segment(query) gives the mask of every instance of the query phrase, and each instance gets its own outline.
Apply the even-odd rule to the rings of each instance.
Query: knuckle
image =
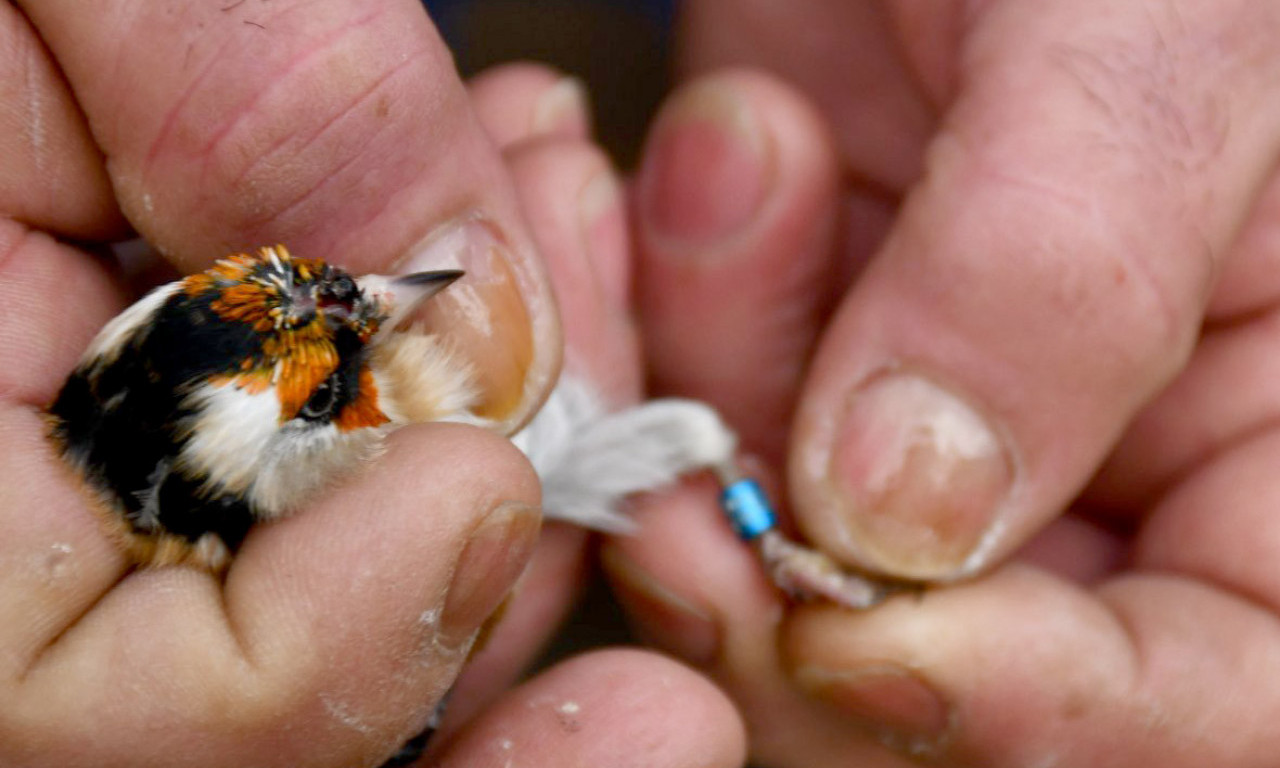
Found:
[[[195,263],[219,257],[230,243],[254,242],[303,233],[339,236],[342,222],[373,220],[383,213],[389,199],[430,172],[431,158],[420,151],[423,125],[432,125],[432,139],[445,143],[463,127],[465,95],[461,88],[429,87],[434,72],[446,71],[445,53],[435,41],[418,37],[384,10],[372,10],[367,17],[333,29],[318,23],[270,48],[268,56],[244,55],[254,39],[239,40],[212,54],[218,61],[190,67],[194,73],[173,98],[172,110],[144,138],[132,139],[117,161],[116,188],[130,217],[162,252],[175,251]],[[368,194],[374,183],[385,193]]]
[[[228,207],[223,217],[249,233],[293,218],[316,219],[312,206],[332,207],[336,196],[345,206],[370,205],[378,196],[354,194],[370,169],[388,165],[380,160],[388,144],[400,144],[400,139],[390,139],[388,133],[405,127],[392,118],[396,103],[404,103],[404,90],[410,86],[404,63],[377,62],[373,67],[334,78],[331,65],[323,64],[285,74],[282,80],[269,86],[271,92],[287,93],[281,104],[268,93],[248,104],[229,128],[212,136],[205,154],[212,188],[228,190],[216,199]],[[316,92],[323,80],[324,100],[310,101],[306,95]],[[443,109],[439,104],[427,104],[433,110]]]
[[[1132,174],[1185,189],[1221,157],[1230,129],[1227,89],[1222,88],[1221,65],[1206,65],[1221,57],[1207,57],[1199,36],[1170,19],[1152,17],[1143,28],[1108,34],[1056,49],[1050,63],[1074,85],[1092,111],[1096,143],[1118,149],[1134,163]]]
[[[963,322],[972,336],[992,340],[1006,339],[1014,356],[1036,366],[1062,356],[1092,361],[1088,368],[1127,383],[1165,381],[1184,364],[1193,346],[1214,272],[1215,257],[1205,239],[1183,221],[1180,232],[1171,236],[1167,226],[1154,225],[1146,212],[1132,210],[1124,192],[1098,191],[1072,174],[1020,173],[1007,162],[973,154],[971,146],[963,148],[967,195],[965,208],[930,232],[922,250],[931,282],[937,285],[943,311]],[[1003,212],[993,227],[991,211]],[[1161,213],[1160,222],[1173,218]]]

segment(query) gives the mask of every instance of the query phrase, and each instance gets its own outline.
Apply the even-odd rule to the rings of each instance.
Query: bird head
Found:
[[[237,255],[223,260],[210,269],[180,281],[175,293],[179,295],[176,308],[195,326],[183,329],[193,336],[209,335],[202,349],[209,357],[201,372],[213,387],[230,386],[251,393],[270,390],[278,410],[274,420],[280,425],[295,421],[314,426],[332,425],[342,433],[389,422],[380,405],[372,366],[373,350],[413,309],[462,275],[460,270],[441,270],[391,278],[373,274],[358,279],[321,260],[292,257],[282,246],[261,249],[256,255]]]

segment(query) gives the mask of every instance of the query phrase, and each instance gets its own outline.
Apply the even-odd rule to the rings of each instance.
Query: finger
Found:
[[[89,743],[97,765],[157,764],[178,755],[195,764],[260,761],[268,755],[282,765],[304,764],[322,755],[335,764],[364,764],[390,752],[421,727],[466,656],[470,641],[524,566],[538,530],[536,482],[518,454],[502,439],[471,428],[432,424],[395,433],[387,456],[305,513],[253,530],[231,569],[223,591],[207,575],[186,569],[141,570],[124,580],[46,650],[15,692],[5,696],[0,718],[15,739],[6,739],[6,749],[33,764],[70,765]],[[192,734],[203,734],[200,750],[192,751]],[[155,734],[145,745],[136,740],[141,732]]]
[[[0,620],[7,629],[0,641],[0,687],[11,687],[41,655],[46,647],[85,612],[119,579],[127,564],[118,548],[108,539],[101,521],[86,511],[86,496],[74,482],[62,459],[54,453],[41,412],[29,406],[6,402],[0,405],[0,533],[5,545],[0,557]]]
[[[1275,269],[1278,257],[1275,245],[1280,235],[1280,176],[1273,173],[1260,193],[1249,220],[1242,229],[1219,278],[1206,313],[1209,322],[1227,325],[1274,306],[1280,299],[1280,270]]]
[[[1208,458],[1272,422],[1280,412],[1280,401],[1266,383],[1276,374],[1273,351],[1280,328],[1275,308],[1280,297],[1280,270],[1275,269],[1280,222],[1280,176],[1272,175],[1224,264],[1206,312],[1206,323],[1191,360],[1176,381],[1137,416],[1086,494],[1089,503],[1112,514],[1124,509],[1145,510],[1175,481]]]
[[[577,375],[587,377],[614,404],[630,403],[639,398],[640,372],[639,347],[628,304],[631,280],[631,263],[626,218],[620,184],[606,156],[598,149],[581,141],[549,140],[515,147],[507,153],[528,221],[545,255],[547,269],[562,314],[567,368]]]
[[[585,85],[577,78],[561,74],[546,66],[524,62],[494,65],[469,80],[468,85],[472,105],[481,124],[492,139],[502,149],[533,137],[548,136],[572,140],[588,140],[591,133],[590,109]]]
[[[779,654],[779,626],[786,610],[780,596],[765,577],[751,551],[742,545],[715,509],[714,492],[707,482],[645,499],[638,516],[642,526],[641,536],[611,538],[602,548],[601,561],[618,598],[641,638],[712,675],[733,699],[747,725],[753,764],[818,766],[857,765],[875,768],[901,768],[908,764],[866,736],[866,732],[851,726],[850,718],[834,712],[796,687]]]
[[[949,70],[935,66],[936,60],[950,62],[964,14],[962,6],[923,4],[921,12],[909,13],[910,3],[810,3],[798,14],[766,0],[694,0],[680,6],[676,59],[681,69],[695,74],[711,72],[729,65],[750,66],[774,72],[812,99],[831,123],[842,164],[852,175],[854,184],[901,194],[920,177],[923,149],[936,125],[936,106],[947,90]],[[914,47],[905,32],[929,31],[926,45]]]
[[[485,397],[481,414],[512,426],[522,422],[541,399],[559,362],[554,308],[533,247],[523,228],[502,162],[476,119],[446,49],[417,1],[399,0],[374,6],[350,0],[319,5],[303,2],[196,4],[173,13],[163,5],[110,2],[88,16],[77,3],[61,0],[23,6],[62,67],[106,158],[120,203],[139,232],[187,271],[227,254],[278,241],[303,254],[337,262],[359,272],[462,266],[468,277],[432,304],[433,320],[476,365]]]
[[[708,77],[681,90],[665,105],[650,135],[635,186],[638,243],[640,252],[637,291],[647,356],[657,390],[709,400],[735,425],[748,449],[776,459],[781,454],[786,423],[815,338],[840,289],[841,266],[834,261],[837,184],[833,147],[817,115],[786,87],[764,75],[736,72]]]
[[[0,651],[0,679],[11,681],[32,663],[49,640],[89,608],[125,568],[119,552],[109,543],[98,520],[85,512],[87,498],[77,487],[63,461],[53,451],[41,409],[54,397],[65,375],[97,329],[123,304],[120,291],[100,263],[42,233],[31,231],[17,222],[0,221],[0,313],[0,355],[8,362],[0,372],[0,539],[5,543],[0,558],[0,623],[9,628]]]
[[[519,681],[546,648],[578,600],[591,573],[587,565],[587,531],[564,523],[551,522],[544,525],[531,561],[513,588],[494,625],[478,650],[473,652],[450,693],[442,724],[433,738],[446,739]]]
[[[108,237],[121,234],[126,227],[114,200],[100,150],[94,144],[84,120],[55,63],[26,18],[11,3],[0,7],[0,214],[32,226],[83,239]]]
[[[17,222],[0,220],[0,311],[0,351],[7,362],[0,370],[0,398],[41,407],[51,402],[68,372],[99,328],[124,305],[123,293],[111,278],[103,264],[41,232],[33,232]]]
[[[1280,399],[1269,384],[1280,371],[1280,362],[1273,353],[1280,341],[1280,316],[1274,308],[1260,311],[1236,322],[1205,327],[1192,358],[1180,376],[1134,419],[1128,430],[1086,492],[1084,500],[1098,510],[1109,515],[1130,515],[1149,510],[1173,485],[1213,457],[1271,424],[1280,412]]]
[[[706,680],[665,658],[632,650],[599,651],[565,662],[511,692],[445,747],[435,763],[442,766],[562,765],[684,767],[737,766],[743,764],[744,738],[741,723],[728,700]]]
[[[1012,559],[1035,566],[1049,573],[1081,585],[1092,586],[1130,566],[1130,539],[1128,535],[1105,527],[1090,516],[1070,512],[1050,522],[1015,553]]]
[[[639,398],[640,375],[635,331],[625,311],[629,258],[620,189],[606,158],[597,149],[577,141],[546,137],[510,146],[506,155],[529,226],[546,259],[548,272],[559,301],[566,335],[566,366],[577,375],[588,377],[614,403],[631,402]],[[528,573],[521,580],[486,646],[468,665],[448,708],[445,731],[467,720],[484,703],[513,683],[575,601],[586,575],[584,559],[585,532],[565,525],[550,525],[544,534]]]
[[[617,402],[629,402],[639,397],[638,351],[634,331],[625,312],[629,259],[619,186],[605,157],[586,143],[561,138],[547,137],[509,146],[506,156],[526,218],[545,258],[565,323],[568,366],[603,387],[606,395]],[[450,702],[444,731],[466,721],[483,703],[511,684],[539,650],[579,593],[584,574],[583,549],[585,537],[581,530],[553,525],[544,535],[528,573],[523,577],[481,653],[471,661]]]
[[[646,638],[713,671],[742,707],[761,762],[813,766],[859,764],[907,765],[926,758],[936,764],[1010,766],[1033,765],[1268,765],[1276,747],[1271,726],[1280,703],[1268,682],[1280,663],[1274,616],[1280,597],[1272,567],[1279,545],[1273,513],[1280,487],[1273,478],[1280,440],[1273,432],[1243,444],[1178,489],[1154,512],[1132,556],[1139,573],[1109,580],[1091,592],[1028,566],[1008,566],[978,583],[899,598],[866,614],[823,608],[803,608],[782,624],[781,644],[776,642],[778,608],[770,608],[754,563],[715,515],[709,492],[700,502],[688,496],[649,504],[644,537],[612,543],[603,559],[622,601]],[[1073,579],[1080,576],[1078,562],[1058,564]],[[1063,517],[1052,530],[1059,546],[1065,538]],[[1086,535],[1081,551],[1096,551],[1096,537]],[[1026,552],[1033,560],[1053,559],[1043,553]]]
[[[46,437],[47,425],[40,410],[54,397],[65,375],[95,332],[123,304],[120,292],[100,263],[42,233],[34,232],[13,221],[0,222],[0,302],[6,320],[0,323],[0,354],[8,362],[0,373],[0,507],[0,538],[5,544],[0,559],[0,622],[10,628],[0,652],[0,679],[12,680],[31,664],[51,638],[91,606],[119,576],[125,566],[119,553],[107,540],[99,521],[85,513],[86,496],[77,489],[70,473]]]
[[[1267,680],[1280,669],[1274,617],[1247,602],[1186,578],[1140,574],[1113,581],[1100,591],[1101,600],[1034,570],[1011,565],[979,583],[927,594],[923,599],[899,598],[875,611],[859,615],[823,607],[798,612],[785,632],[784,647],[799,683],[814,696],[897,751],[947,765],[1017,766],[1043,764],[1082,766],[1157,764],[1177,768],[1211,764],[1262,766],[1272,760],[1277,743],[1271,723],[1279,703]],[[1240,659],[1249,658],[1249,673],[1241,675]],[[1232,696],[1220,695],[1228,679]]]
[[[1227,135],[1221,116],[1254,104],[1276,62],[1254,29],[1270,28],[1272,9],[1248,4],[1154,11],[1110,5],[1082,15],[1078,4],[1026,7],[998,3],[987,6],[963,54],[965,87],[930,154],[929,174],[909,200],[889,241],[827,329],[799,407],[789,473],[799,521],[810,536],[849,562],[912,579],[954,579],[991,565],[1022,543],[1076,495],[1132,415],[1178,371],[1193,345],[1214,276],[1274,153],[1276,110],[1255,109]],[[1207,61],[1198,41],[1219,33],[1232,41],[1232,62],[1250,62],[1239,77],[1213,77],[1225,63]]]
[[[1280,670],[1280,640],[1274,619],[1280,596],[1272,567],[1280,542],[1272,511],[1280,495],[1273,468],[1280,457],[1280,437],[1272,430],[1237,445],[1178,486],[1157,507],[1139,535],[1132,557],[1135,573],[1111,579],[1090,594],[1032,569],[1009,567],[972,586],[929,593],[917,602],[898,600],[861,617],[827,610],[801,612],[787,630],[785,646],[798,682],[833,709],[869,726],[889,743],[927,753],[943,764],[1024,765],[1051,760],[1060,765],[1267,765],[1278,746],[1272,723],[1280,701],[1268,680]]]

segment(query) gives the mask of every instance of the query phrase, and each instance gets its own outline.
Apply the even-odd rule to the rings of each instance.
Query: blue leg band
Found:
[[[745,541],[751,541],[775,526],[775,515],[768,500],[760,486],[754,479],[747,478],[736,481],[724,488],[721,494],[720,503],[737,535]]]

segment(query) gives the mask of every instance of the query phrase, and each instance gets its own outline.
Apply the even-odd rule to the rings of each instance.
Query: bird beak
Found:
[[[390,307],[389,317],[382,324],[385,329],[394,329],[425,301],[443,290],[465,274],[463,270],[445,269],[412,273],[407,275],[391,277],[379,275],[367,275],[357,280],[361,288],[367,295],[376,297]]]
[[[465,274],[463,270],[450,269],[419,272],[393,278],[390,283],[394,296],[396,314],[410,311],[429,298],[443,290]]]

